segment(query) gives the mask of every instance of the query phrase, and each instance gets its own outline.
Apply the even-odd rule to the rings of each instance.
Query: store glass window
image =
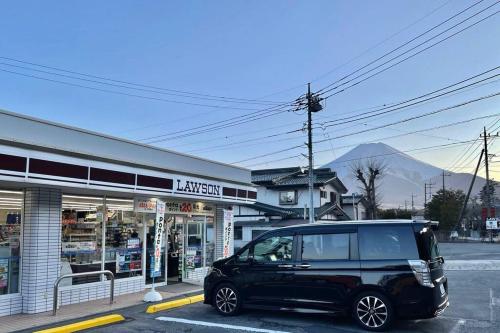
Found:
[[[105,269],[109,270],[115,274],[115,278],[124,278],[142,275],[143,236],[144,232],[144,227],[141,213],[134,213],[133,200],[114,198],[106,198],[106,205],[108,213],[108,217],[106,225],[105,254]]]
[[[61,270],[60,275],[85,272],[98,271],[102,269],[102,225],[104,209],[104,198],[100,197],[71,195],[63,195],[62,210],[61,254]],[[61,281],[60,286],[79,284],[99,281],[100,277],[96,275],[87,277],[68,278]]]
[[[19,281],[20,243],[21,222],[22,217],[23,193],[19,191],[0,189],[0,295],[15,293],[19,293]]]

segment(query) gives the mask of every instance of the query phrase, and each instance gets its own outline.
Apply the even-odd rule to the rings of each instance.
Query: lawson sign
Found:
[[[176,176],[174,179],[173,190],[174,193],[186,195],[191,196],[214,197],[220,198],[222,193],[222,187],[221,183],[215,181],[211,181],[203,179],[180,176]]]

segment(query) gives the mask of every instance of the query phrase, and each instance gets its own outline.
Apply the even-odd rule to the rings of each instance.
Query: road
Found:
[[[363,332],[348,318],[341,318],[322,315],[300,314],[274,311],[246,310],[236,317],[222,317],[211,306],[200,303],[154,314],[145,314],[145,304],[118,311],[127,318],[126,322],[86,331],[97,333],[161,332],[218,333],[255,332],[268,333],[300,333]],[[408,332],[425,333],[438,332],[459,333],[474,332],[491,333],[500,331],[500,270],[458,270],[447,272],[449,284],[449,294],[450,306],[441,317],[428,320],[406,321],[397,321],[392,329],[394,333]],[[500,244],[471,244],[453,243],[451,244],[441,244],[441,252],[446,260],[476,260],[481,259],[500,260]]]
[[[200,303],[151,315],[144,313],[144,305],[127,309],[123,313],[127,319],[126,323],[90,330],[89,332],[101,333],[116,332],[124,333],[133,332],[187,332],[191,333],[220,332],[252,332],[275,333],[288,332],[292,333],[362,332],[349,318],[338,318],[329,316],[253,310],[246,310],[238,316],[228,318],[219,316],[212,307]],[[407,321],[397,321],[391,331],[395,333],[404,332],[445,332],[454,333],[475,332],[488,333],[499,332],[500,322],[500,271],[468,271],[448,271],[450,306],[441,317],[429,320]],[[450,244],[441,244],[441,252],[447,260],[500,259],[500,244],[470,244],[452,243]]]
[[[500,260],[500,244],[496,243],[440,243],[439,246],[441,254],[448,260]]]

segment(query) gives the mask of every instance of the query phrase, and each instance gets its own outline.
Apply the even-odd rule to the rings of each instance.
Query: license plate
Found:
[[[443,283],[442,285],[441,283],[440,288],[441,296],[444,296],[446,293]]]

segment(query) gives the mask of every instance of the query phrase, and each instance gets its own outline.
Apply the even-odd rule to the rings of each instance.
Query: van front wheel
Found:
[[[376,292],[364,292],[357,296],[353,304],[353,312],[352,314],[359,326],[366,330],[374,331],[378,331],[378,332],[387,330],[393,322],[394,318],[393,308],[389,299],[380,293]]]
[[[241,298],[239,293],[235,287],[231,284],[225,283],[218,286],[217,287],[214,293],[214,298],[213,302],[216,309],[219,313],[225,316],[231,316],[236,315],[239,311],[241,307]]]

